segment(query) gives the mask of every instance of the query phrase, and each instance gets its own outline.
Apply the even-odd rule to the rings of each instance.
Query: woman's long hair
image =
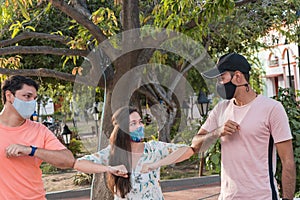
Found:
[[[129,115],[134,112],[138,112],[137,109],[129,107],[122,107],[115,112],[112,118],[112,122],[114,127],[110,137],[110,143],[111,147],[109,159],[109,165],[113,166],[120,165],[125,165],[129,173],[127,178],[116,176],[112,174],[108,174],[107,178],[108,188],[115,194],[119,194],[123,198],[125,198],[125,195],[130,192],[131,188],[132,188],[130,180],[132,158],[131,155],[131,142],[129,132]]]

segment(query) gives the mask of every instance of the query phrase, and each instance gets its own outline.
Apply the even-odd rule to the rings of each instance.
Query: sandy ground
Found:
[[[43,174],[42,179],[43,179],[44,185],[46,192],[60,191],[67,190],[71,190],[87,188],[89,187],[89,185],[79,186],[74,185],[73,180],[74,182],[74,176],[75,176],[77,172],[76,171],[73,171],[64,173],[56,174]]]

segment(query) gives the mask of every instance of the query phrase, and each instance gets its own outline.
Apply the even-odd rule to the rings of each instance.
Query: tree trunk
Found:
[[[94,200],[112,200],[114,199],[113,195],[107,187],[106,184],[106,173],[102,173],[98,174],[94,174],[93,182],[92,187],[91,199]]]
[[[171,117],[172,113],[170,113],[169,109],[168,109],[163,105],[161,104],[157,105],[157,104],[151,107],[151,113],[153,114],[157,121],[158,125],[158,137],[159,141],[167,142],[171,142],[170,133],[171,124],[173,124],[173,120],[171,120]]]
[[[91,191],[92,191],[91,195],[91,199],[96,200],[113,200],[113,195],[107,187],[106,182],[106,174],[102,173],[100,174],[94,174],[94,176]],[[98,143],[100,144],[99,150],[105,148],[109,144],[109,140],[108,139],[113,129],[111,122],[112,113],[110,104],[111,100],[111,94],[112,94],[111,90],[108,90],[106,98],[105,111],[103,123],[103,131],[102,129],[101,139]]]

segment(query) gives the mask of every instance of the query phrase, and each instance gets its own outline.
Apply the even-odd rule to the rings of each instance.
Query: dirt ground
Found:
[[[75,176],[77,172],[75,171],[70,171],[70,172],[55,174],[43,174],[42,178],[44,183],[44,185],[46,192],[60,191],[69,190],[73,190],[87,188],[89,187],[89,185],[79,186],[77,186],[73,183],[74,179]]]

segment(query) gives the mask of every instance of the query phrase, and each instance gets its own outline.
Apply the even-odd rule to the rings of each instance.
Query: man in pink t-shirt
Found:
[[[42,175],[40,168],[41,163],[44,161],[60,168],[72,168],[75,160],[71,152],[62,144],[58,140],[51,131],[50,131],[42,124],[28,120],[35,109],[38,86],[36,82],[29,78],[22,76],[12,76],[3,82],[2,87],[2,99],[4,107],[0,115],[0,170],[1,174],[0,183],[0,200],[40,200],[45,199],[45,191],[43,186]]]
[[[267,200],[279,200],[278,187],[275,177],[276,167],[276,149],[281,160],[282,166],[282,195],[284,200],[293,199],[295,190],[296,173],[292,143],[292,137],[286,113],[282,105],[278,102],[274,100],[255,93],[249,84],[249,72],[251,68],[247,60],[241,55],[233,53],[222,56],[216,66],[212,69],[202,74],[205,78],[218,78],[217,87],[217,91],[223,99],[227,99],[216,105],[199,131],[197,135],[193,138],[192,147],[197,151],[203,151],[216,139],[220,137],[221,143],[221,192],[218,200]]]

